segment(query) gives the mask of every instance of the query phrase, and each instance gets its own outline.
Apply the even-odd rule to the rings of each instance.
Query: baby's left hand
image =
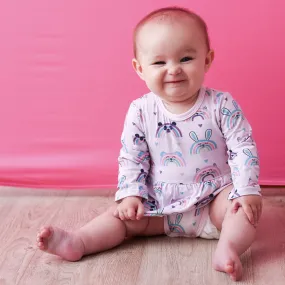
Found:
[[[233,209],[232,210],[233,212],[237,212],[238,208],[242,207],[249,220],[252,225],[257,226],[259,220],[262,212],[262,197],[257,195],[249,195],[245,196],[242,196],[238,198],[235,198],[232,202]]]

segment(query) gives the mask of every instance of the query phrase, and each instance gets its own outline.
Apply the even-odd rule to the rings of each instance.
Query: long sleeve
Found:
[[[250,125],[244,116],[239,106],[229,93],[225,93],[219,98],[218,109],[217,107],[220,128],[225,138],[229,157],[228,162],[231,170],[234,188],[228,197],[231,199],[246,195],[261,195],[260,187],[258,183],[259,173],[259,160],[255,141],[252,136],[252,130]]]
[[[129,196],[138,196],[147,199],[148,197],[148,191],[146,183],[150,166],[150,157],[144,131],[144,117],[141,109],[138,105],[138,99],[131,104],[127,114],[121,139],[122,146],[118,160],[119,164],[118,191],[116,192],[115,199],[117,201]]]

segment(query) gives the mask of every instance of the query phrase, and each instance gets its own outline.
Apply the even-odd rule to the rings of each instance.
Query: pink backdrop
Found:
[[[212,87],[229,91],[236,97],[251,122],[259,148],[262,168],[261,179],[262,184],[285,184],[285,135],[283,121],[285,97],[284,92],[285,35],[284,31],[285,19],[283,13],[285,6],[284,0],[241,0],[237,1],[219,0],[180,1],[152,0],[137,1],[52,0],[1,0],[0,5],[0,145],[0,185],[12,185],[65,188],[108,187],[116,185],[117,173],[117,157],[120,147],[120,136],[126,111],[131,100],[147,92],[144,84],[138,79],[131,66],[132,49],[131,42],[132,29],[138,20],[148,12],[156,8],[175,4],[185,6],[199,13],[207,21],[213,46],[216,51],[216,59],[205,83]]]

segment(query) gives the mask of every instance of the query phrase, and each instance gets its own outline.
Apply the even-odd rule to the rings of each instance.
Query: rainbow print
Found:
[[[146,182],[147,173],[142,169],[141,170],[141,171],[139,175],[138,176],[136,181],[141,183],[145,184]]]
[[[207,181],[212,180],[221,175],[221,172],[218,167],[217,167],[215,163],[213,166],[209,166],[201,169],[196,169],[196,174],[194,178],[194,180],[196,183],[203,182]]]
[[[204,192],[205,188],[207,189],[211,188],[213,191],[219,188],[220,187],[220,183],[216,182],[218,181],[211,180],[209,181],[205,181],[203,184],[202,192],[203,190]]]
[[[172,153],[161,152],[160,157],[161,155],[161,165],[165,166],[169,166],[171,164],[176,165],[178,167],[182,167],[186,166],[186,163],[182,156],[182,153],[178,152]]]
[[[153,188],[155,193],[159,195],[160,197],[162,194],[162,188],[158,186],[154,186],[154,188]]]
[[[123,185],[126,179],[126,176],[124,175],[120,177],[118,185],[118,188],[123,188]]]
[[[159,182],[154,184],[153,189],[156,194],[160,196],[162,195],[162,188],[165,183],[163,182]]]
[[[144,198],[147,199],[148,199],[148,193],[146,189],[144,188],[146,187],[140,186],[139,187],[139,195]]]
[[[185,232],[184,228],[180,225],[180,223],[183,217],[183,214],[180,213],[176,215],[176,218],[174,223],[173,224],[170,218],[170,216],[167,216],[168,225],[171,232],[176,233],[184,234]]]
[[[138,159],[140,163],[141,162],[148,161],[150,158],[149,152],[140,151],[138,155]]]
[[[247,160],[245,161],[245,165],[248,166],[254,166],[259,165],[259,159],[258,157],[253,155],[249,149],[245,149],[244,148],[243,153],[248,156]]]
[[[196,113],[191,117],[192,122],[193,121],[197,118],[199,117],[203,120],[208,119],[210,119],[210,115],[208,111],[207,112],[207,108],[206,106],[202,109],[198,109]]]
[[[179,128],[177,127],[175,122],[162,124],[160,121],[158,124],[158,127],[156,133],[156,138],[159,138],[164,136],[168,133],[170,133],[174,135],[176,137],[182,137],[182,134]]]
[[[219,92],[221,93],[217,93],[216,95],[215,104],[219,104],[223,95],[223,93]]]
[[[198,154],[205,151],[211,151],[217,148],[217,144],[214,141],[210,140],[210,139],[212,135],[212,131],[211,129],[207,129],[205,133],[205,139],[199,140],[197,134],[193,131],[190,132],[189,135],[191,139],[195,142],[191,147],[190,149],[190,153],[191,155],[196,154]]]
[[[230,129],[234,128],[237,124],[239,120],[243,120],[244,119],[243,114],[238,105],[234,100],[233,103],[233,104],[235,108],[232,112],[228,109],[224,107],[222,108],[221,113],[226,116],[227,116],[227,127]]]
[[[141,145],[144,141],[145,143],[145,136],[140,136],[139,134],[135,134],[135,135],[133,139],[133,144],[136,145]]]

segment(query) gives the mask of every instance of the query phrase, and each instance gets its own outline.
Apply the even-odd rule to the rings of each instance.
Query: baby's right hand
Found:
[[[114,216],[121,219],[122,220],[139,220],[143,217],[144,213],[144,207],[141,201],[142,199],[141,197],[133,196],[132,197],[128,197],[124,198],[120,204],[118,206],[115,212],[114,211]]]

